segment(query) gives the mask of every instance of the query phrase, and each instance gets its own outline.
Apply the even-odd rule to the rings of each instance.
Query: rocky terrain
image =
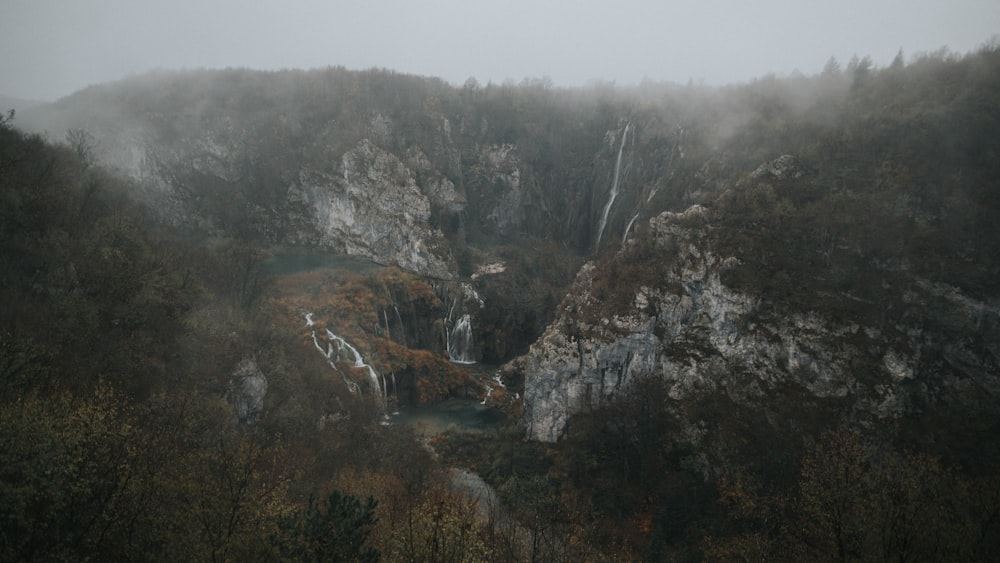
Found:
[[[993,395],[998,386],[996,291],[992,284],[994,238],[981,236],[995,211],[982,185],[991,184],[989,149],[953,135],[946,148],[919,159],[948,114],[958,119],[977,108],[974,96],[989,84],[970,84],[964,94],[945,91],[921,100],[892,85],[908,81],[911,91],[928,87],[937,70],[931,61],[904,74],[884,72],[877,81],[855,69],[796,84],[763,80],[731,94],[666,87],[659,93],[585,97],[526,85],[516,93],[502,86],[453,88],[438,81],[373,71],[162,73],[93,88],[24,115],[23,124],[41,131],[77,131],[69,140],[77,151],[133,180],[139,195],[164,220],[210,237],[307,248],[370,259],[438,281],[463,282],[485,302],[448,315],[447,333],[465,316],[475,360],[512,363],[504,369],[524,384],[522,422],[528,437],[552,442],[564,434],[572,414],[601,406],[637,377],[661,377],[678,400],[693,392],[721,392],[747,404],[765,404],[776,386],[793,385],[818,398],[837,399],[858,420],[898,416],[944,388],[975,387]],[[904,119],[882,100],[895,100],[909,111],[905,119],[930,133],[894,138]],[[446,352],[446,338],[421,338]],[[409,333],[433,322],[412,320]],[[489,275],[479,275],[497,263],[506,265]],[[952,181],[951,193],[934,187]]]
[[[1000,308],[966,297],[954,288],[916,279],[902,297],[908,309],[899,324],[874,326],[809,311],[789,310],[766,304],[758,297],[730,289],[721,280],[727,270],[740,266],[739,256],[718,254],[707,232],[711,225],[711,212],[695,205],[682,213],[665,212],[650,219],[649,235],[658,253],[671,258],[664,275],[651,286],[639,285],[625,305],[608,311],[594,295],[595,263],[584,265],[561,307],[561,313],[525,356],[515,361],[512,368],[523,371],[526,383],[522,422],[529,437],[545,441],[556,441],[566,430],[572,414],[596,408],[614,398],[634,379],[652,375],[667,382],[671,398],[680,399],[697,392],[722,392],[740,401],[765,407],[774,388],[786,384],[800,386],[816,397],[843,399],[844,408],[863,419],[900,416],[915,400],[938,387],[976,388],[994,396],[999,390],[1000,351],[995,344],[1000,326]],[[944,310],[949,310],[947,325],[928,331]],[[628,260],[627,247],[618,259]]]
[[[445,543],[458,560],[828,560],[998,560],[1000,338],[1000,51],[995,44],[961,57],[936,52],[876,70],[869,59],[829,64],[820,76],[768,77],[724,88],[660,84],[563,90],[543,81],[454,87],[442,81],[378,70],[156,72],[86,89],[56,102],[0,115],[0,434],[0,505],[7,507],[0,551],[10,560],[278,560],[328,540],[328,530],[371,528],[358,538],[390,560],[434,560]],[[451,402],[471,406],[494,422],[472,434],[451,426],[430,438],[394,422],[396,410]],[[489,487],[478,512],[467,502],[474,490]]]

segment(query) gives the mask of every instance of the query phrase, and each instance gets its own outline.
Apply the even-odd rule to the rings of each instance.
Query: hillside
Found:
[[[57,102],[20,111],[2,125],[4,441],[10,445],[3,493],[18,510],[5,514],[6,556],[132,558],[142,552],[194,558],[290,557],[307,549],[311,522],[329,516],[308,499],[344,491],[362,516],[368,494],[379,502],[366,544],[388,560],[412,560],[430,546],[395,524],[416,519],[430,538],[445,525],[478,533],[449,537],[457,558],[566,560],[775,558],[780,560],[901,558],[988,559],[996,555],[996,494],[1000,461],[1000,347],[1000,137],[1000,50],[993,46],[962,56],[939,52],[877,69],[866,59],[830,63],[820,76],[765,77],[726,89],[668,85],[562,90],[542,81],[452,87],[438,80],[374,70],[160,72],[89,88]],[[519,424],[486,437],[454,431],[433,439],[434,460],[407,429],[382,425],[393,407],[428,404],[464,396],[502,407]],[[506,516],[481,522],[447,486],[441,463],[474,469],[495,489]],[[229,499],[214,484],[242,477],[239,525],[222,531],[215,519]],[[28,479],[51,452],[62,472],[47,482]],[[47,529],[75,529],[67,542],[45,545]],[[196,522],[176,523],[194,505],[204,516]],[[84,505],[80,522],[62,511]],[[467,362],[489,365],[476,375]]]

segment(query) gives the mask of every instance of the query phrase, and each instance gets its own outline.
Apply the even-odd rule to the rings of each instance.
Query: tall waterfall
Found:
[[[600,219],[595,245],[595,250],[599,248],[601,239],[606,225],[610,210],[618,194],[620,179],[620,170],[624,147],[631,123],[627,122],[623,130],[622,137],[614,169],[614,173],[609,198],[603,209],[601,220]]]
[[[455,325],[447,334],[447,346],[449,357],[452,362],[463,364],[472,364],[476,362],[473,353],[473,344],[471,318],[469,314],[464,314]]]

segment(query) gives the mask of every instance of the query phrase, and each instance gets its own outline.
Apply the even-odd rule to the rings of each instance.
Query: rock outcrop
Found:
[[[257,421],[262,413],[264,401],[268,386],[267,379],[254,361],[247,359],[240,362],[231,377],[229,389],[226,395],[226,399],[233,409],[236,421],[241,424],[249,424]]]
[[[1000,355],[994,344],[989,354],[980,354],[968,334],[998,334],[1000,311],[946,289],[917,282],[909,298],[914,307],[926,307],[936,299],[955,323],[948,331],[929,333],[918,325],[877,327],[822,316],[814,311],[775,311],[766,307],[759,298],[730,289],[720,279],[725,270],[739,266],[739,257],[717,255],[707,234],[710,212],[697,205],[682,213],[663,212],[648,222],[657,251],[674,256],[667,275],[656,287],[640,285],[625,308],[610,311],[592,294],[596,268],[592,262],[583,267],[562,305],[562,313],[524,357],[513,362],[526,378],[521,422],[528,438],[554,442],[565,434],[571,416],[615,398],[637,377],[651,376],[663,379],[676,400],[698,391],[723,391],[734,400],[750,403],[767,400],[768,391],[783,385],[799,386],[817,397],[847,400],[859,417],[886,417],[900,414],[913,393],[927,393],[931,380],[944,385],[977,384],[997,394],[1000,384],[996,376]],[[854,368],[862,361],[878,367],[866,373]]]
[[[295,242],[307,244],[316,242],[349,255],[362,256],[381,262],[394,264],[408,270],[435,277],[449,278],[454,276],[455,266],[441,231],[430,226],[431,202],[416,183],[413,172],[398,157],[364,140],[341,157],[341,176],[334,176],[312,171],[301,171],[298,186],[289,191],[292,204],[304,204],[309,211],[300,234],[291,238]],[[436,197],[456,202],[454,188],[439,180],[434,184]],[[318,241],[309,241],[312,229],[318,230]]]

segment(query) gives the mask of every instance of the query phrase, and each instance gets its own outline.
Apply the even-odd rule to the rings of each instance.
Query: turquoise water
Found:
[[[390,420],[391,424],[407,425],[413,427],[418,433],[428,435],[438,434],[450,429],[471,432],[484,432],[501,428],[506,422],[506,416],[500,411],[492,407],[484,406],[478,401],[470,399],[450,399],[434,405],[425,407],[403,407],[398,414],[393,414]]]
[[[290,250],[273,255],[261,264],[264,269],[272,274],[283,275],[295,274],[314,270],[329,269],[345,270],[356,273],[361,273],[380,269],[384,266],[363,258],[324,253],[316,251],[304,250]]]

